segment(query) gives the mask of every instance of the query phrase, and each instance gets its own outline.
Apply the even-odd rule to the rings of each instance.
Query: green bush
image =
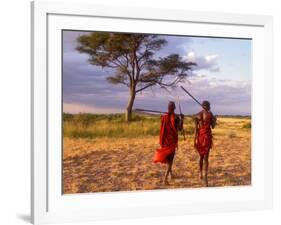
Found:
[[[251,122],[249,122],[244,124],[243,124],[242,128],[251,128]]]

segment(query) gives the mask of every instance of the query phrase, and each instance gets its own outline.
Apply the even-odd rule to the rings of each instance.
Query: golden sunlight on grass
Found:
[[[150,127],[153,131],[147,135],[143,134],[138,137],[133,136],[128,138],[117,135],[114,137],[108,137],[101,135],[91,138],[72,137],[65,135],[64,139],[63,154],[63,172],[64,194],[75,193],[100,192],[119,191],[146,190],[169,188],[190,188],[203,187],[204,185],[199,178],[198,163],[198,154],[192,145],[193,141],[193,136],[190,131],[188,139],[185,143],[180,135],[179,147],[176,154],[174,162],[174,167],[175,179],[171,181],[169,186],[162,184],[162,178],[165,172],[166,165],[157,164],[151,163],[155,150],[158,146],[158,136],[154,135],[154,128]],[[225,186],[251,185],[251,123],[250,118],[218,118],[218,126],[213,130],[214,142],[214,146],[210,153],[209,162],[209,185],[214,187]],[[186,128],[190,129],[190,120],[185,124]],[[137,132],[136,124],[132,127]],[[159,127],[159,121],[155,126]],[[94,129],[92,124],[89,128]]]

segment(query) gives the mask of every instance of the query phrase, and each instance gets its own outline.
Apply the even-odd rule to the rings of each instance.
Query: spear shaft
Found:
[[[182,90],[186,93],[197,103],[204,109],[206,110],[200,102],[190,93],[182,86],[180,86]]]
[[[140,112],[148,112],[153,113],[164,114],[168,112],[164,112],[155,110],[143,109],[138,108],[133,111]]]
[[[181,115],[182,115],[182,112],[180,102],[179,95],[178,97],[178,103],[180,114]],[[182,134],[185,142],[185,140],[186,140],[184,127],[183,126],[181,132]],[[181,122],[183,122],[181,117],[180,118]]]

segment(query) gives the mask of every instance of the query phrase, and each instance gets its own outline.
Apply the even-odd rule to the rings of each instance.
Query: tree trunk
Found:
[[[136,88],[131,88],[130,92],[130,96],[129,97],[127,106],[125,112],[125,119],[127,122],[131,121],[132,117],[132,110],[136,94],[135,89]]]

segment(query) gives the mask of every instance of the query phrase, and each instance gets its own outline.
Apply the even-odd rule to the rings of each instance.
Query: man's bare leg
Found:
[[[168,181],[168,177],[169,173],[171,173],[172,162],[170,160],[168,163],[168,167],[165,175],[164,182],[165,185],[169,185]]]
[[[208,163],[209,154],[206,154],[204,158],[205,170],[205,177],[204,178],[206,187],[208,187],[208,169],[209,161]]]
[[[175,178],[172,172],[173,160],[172,158],[171,162],[170,173],[171,179],[174,179]]]
[[[202,181],[203,178],[203,162],[204,156],[201,156],[200,154],[199,164],[200,172],[199,176]]]

